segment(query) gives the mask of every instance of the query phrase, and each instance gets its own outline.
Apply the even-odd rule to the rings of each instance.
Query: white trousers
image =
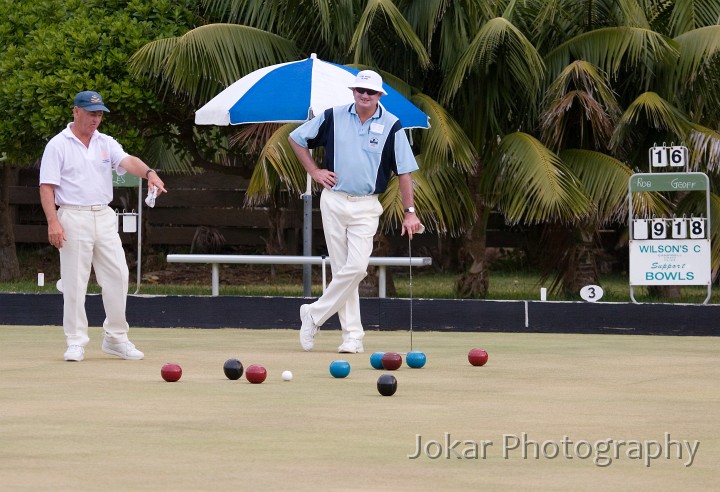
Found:
[[[64,304],[63,325],[68,345],[86,346],[89,340],[85,302],[91,267],[102,290],[102,297],[106,318],[103,324],[107,339],[114,344],[127,341],[129,328],[126,318],[126,302],[129,274],[124,252],[118,230],[117,215],[110,206],[97,211],[76,210],[62,207],[58,210],[58,216],[64,231],[66,240],[59,250]]]
[[[377,231],[380,217],[383,211],[377,196],[353,197],[341,192],[322,190],[320,205],[325,238],[331,263],[332,279],[322,296],[310,305],[309,312],[316,325],[320,326],[336,312],[341,323],[343,340],[362,340],[364,333],[360,312],[359,284],[365,278],[370,257],[373,247],[373,238]]]

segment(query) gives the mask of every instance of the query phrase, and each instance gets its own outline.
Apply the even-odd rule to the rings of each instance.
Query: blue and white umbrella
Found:
[[[329,108],[354,102],[352,92],[349,88],[354,82],[358,69],[322,61],[314,54],[304,60],[273,65],[252,72],[229,86],[196,112],[195,123],[199,125],[215,125],[222,126],[252,123],[274,123],[303,122]],[[381,97],[381,104],[397,117],[405,128],[429,128],[429,117],[387,83],[383,83],[387,94]]]
[[[250,73],[229,86],[197,111],[194,122],[198,125],[212,125],[223,126],[254,123],[276,123],[305,122],[329,108],[354,102],[352,92],[349,88],[354,82],[358,69],[322,61],[313,53],[309,59],[269,66]],[[399,119],[404,128],[429,128],[429,117],[388,84],[383,82],[383,87],[388,94],[381,97],[380,103]],[[312,245],[312,212],[311,179],[308,174],[306,191],[302,196],[304,204],[303,237],[303,253],[307,256],[311,255]],[[304,295],[308,298],[311,294],[311,279],[310,264],[304,267]]]

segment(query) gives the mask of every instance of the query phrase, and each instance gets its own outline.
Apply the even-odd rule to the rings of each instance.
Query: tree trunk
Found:
[[[597,284],[599,280],[597,266],[595,256],[595,236],[592,227],[586,228],[578,228],[575,232],[575,240],[571,247],[568,269],[563,276],[563,290],[568,294],[577,294],[584,286]]]
[[[0,164],[0,281],[4,282],[14,280],[20,276],[20,271],[15,244],[12,215],[9,203],[9,190],[10,186],[16,184],[18,173],[17,169],[12,167],[7,164]]]
[[[465,265],[470,265],[465,272],[461,274],[456,283],[456,295],[460,298],[472,298],[483,299],[487,297],[489,286],[489,278],[486,257],[487,226],[490,211],[477,201],[476,206],[478,213],[478,219],[465,236],[465,242],[461,250],[463,257],[460,262]]]
[[[664,285],[652,286],[652,285],[647,287],[648,296],[653,299],[665,299],[669,300],[676,301],[680,300],[682,293],[681,286],[677,285]]]

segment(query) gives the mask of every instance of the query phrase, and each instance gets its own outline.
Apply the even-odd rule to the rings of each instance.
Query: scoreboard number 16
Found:
[[[650,149],[650,161],[652,167],[685,167],[688,160],[688,151],[686,147],[682,146],[655,146]]]

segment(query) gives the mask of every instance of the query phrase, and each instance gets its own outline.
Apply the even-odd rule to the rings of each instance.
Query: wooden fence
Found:
[[[275,228],[273,221],[280,220],[285,251],[270,253],[302,254],[302,231],[303,211],[300,197],[287,197],[287,204],[279,210],[278,215],[272,217],[267,207],[245,208],[244,203],[247,181],[240,177],[211,172],[195,176],[173,176],[161,174],[168,191],[158,199],[154,208],[143,207],[143,246],[163,245],[177,251],[189,251],[199,228],[212,228],[224,236],[226,247],[246,253],[267,253],[266,242]],[[10,187],[10,199],[16,243],[47,243],[47,227],[38,192],[38,169],[20,170],[17,184]],[[488,247],[516,247],[525,240],[522,234],[507,229],[502,223],[501,216],[493,217],[488,235]],[[110,205],[117,210],[130,212],[137,209],[137,188],[115,188],[114,200]],[[323,254],[324,242],[317,194],[314,200],[313,225],[313,254]],[[438,247],[438,238],[430,233],[418,237],[417,246]],[[136,242],[135,234],[120,233],[124,242],[128,247]],[[405,238],[390,238],[402,249]]]

